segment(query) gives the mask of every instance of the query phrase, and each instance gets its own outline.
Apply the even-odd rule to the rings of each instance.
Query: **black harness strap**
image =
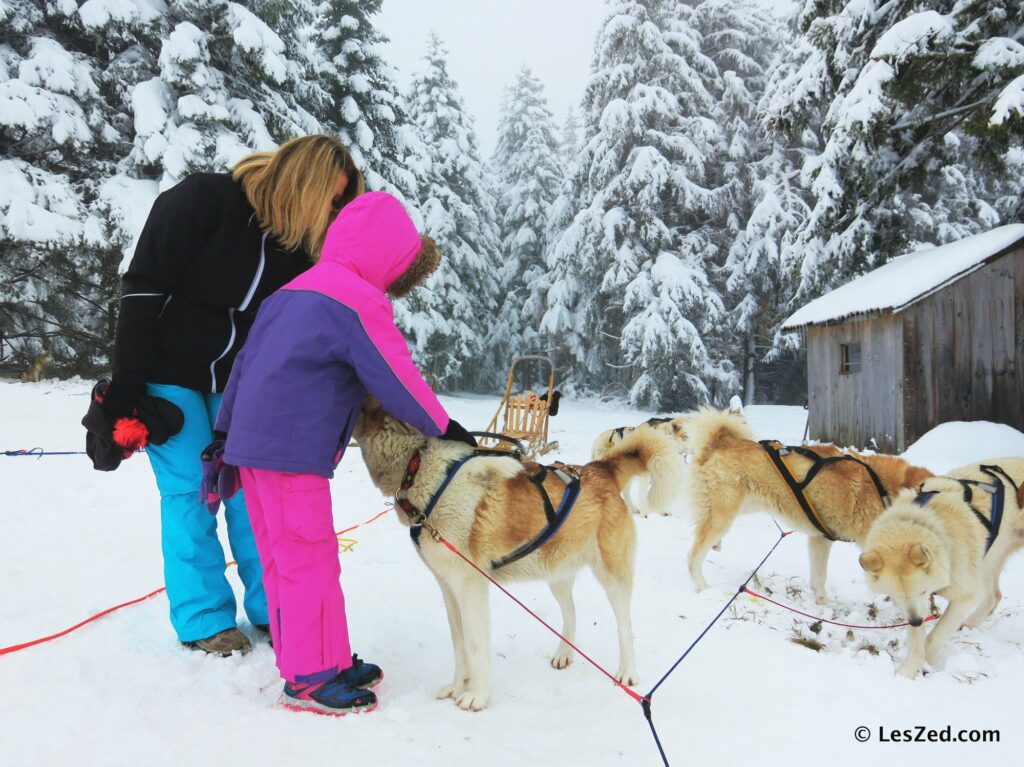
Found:
[[[862,466],[869,476],[884,507],[888,507],[892,502],[877,472],[866,462],[850,454],[843,454],[838,456],[824,457],[803,446],[794,446],[787,449],[812,461],[814,464],[804,482],[808,483],[822,468],[831,464],[843,461],[852,461]]]
[[[864,467],[872,481],[883,507],[887,507],[890,503],[889,495],[879,477],[872,467],[865,462],[849,454],[827,457],[823,457],[808,448],[800,446],[782,446],[774,440],[760,440],[760,444],[790,489],[808,520],[824,537],[831,541],[844,540],[831,531],[821,519],[805,494],[807,488],[821,470],[832,464],[844,461],[852,461]],[[797,481],[782,457],[790,453],[795,453],[811,461],[812,465],[802,481]]]
[[[547,475],[549,467],[542,466],[538,472],[530,477],[530,481],[535,485],[541,497],[548,524],[537,537],[497,560],[491,562],[492,569],[496,570],[514,562],[534,552],[555,535],[573,508],[580,491],[580,478],[576,472],[563,465],[554,465],[551,470],[566,486],[561,503],[557,511],[553,507],[549,497],[543,486],[543,482]]]

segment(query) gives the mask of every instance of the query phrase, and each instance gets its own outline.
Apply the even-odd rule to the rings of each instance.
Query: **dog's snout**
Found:
[[[917,616],[913,616],[909,618],[909,622],[912,627],[920,627],[923,623],[923,619]]]

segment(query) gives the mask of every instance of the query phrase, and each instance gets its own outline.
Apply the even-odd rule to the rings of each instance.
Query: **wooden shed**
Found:
[[[1002,227],[949,244],[904,255],[804,306],[782,324],[785,331],[803,330],[806,341],[810,438],[846,446],[872,447],[889,452],[902,451],[930,429],[943,422],[982,420],[1003,423],[1024,431],[1024,223]]]

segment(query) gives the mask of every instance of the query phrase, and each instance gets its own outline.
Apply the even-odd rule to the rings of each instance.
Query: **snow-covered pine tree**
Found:
[[[363,169],[368,189],[388,191],[402,199],[417,217],[417,190],[423,182],[422,159],[427,153],[413,130],[397,85],[393,68],[384,60],[381,47],[387,40],[373,25],[373,17],[379,13],[382,0],[342,0],[320,3],[311,41],[324,58],[316,64],[320,92],[309,107],[328,131],[336,134],[351,147],[358,166]]]
[[[580,150],[580,125],[578,116],[571,104],[567,109],[565,121],[562,126],[559,138],[559,152],[563,162],[567,164],[577,157]]]
[[[247,152],[272,149],[285,140],[320,130],[320,123],[297,103],[295,95],[307,72],[306,62],[288,58],[283,37],[249,8],[226,0],[179,0],[170,4],[164,21],[167,34],[148,49],[156,59],[158,69],[151,78],[136,83],[131,94],[135,120],[135,146],[125,169],[133,175],[160,176],[162,189],[195,171],[223,171]],[[251,4],[255,10],[263,9],[285,34],[284,21],[293,18],[277,1]]]
[[[701,34],[701,49],[716,65],[716,75],[711,87],[715,102],[710,116],[721,129],[715,160],[710,163],[710,183],[729,190],[730,202],[722,217],[713,223],[711,238],[714,243],[715,284],[725,296],[730,318],[704,337],[715,362],[715,380],[718,391],[732,392],[740,383],[737,372],[744,372],[743,385],[748,403],[753,401],[755,367],[770,346],[779,317],[776,302],[783,299],[779,247],[788,227],[800,224],[788,179],[781,177],[784,154],[764,133],[756,113],[771,68],[781,51],[782,26],[762,5],[748,0],[692,0],[679,8]]]
[[[106,234],[97,203],[102,179],[112,172],[121,137],[115,125],[123,120],[106,98],[95,43],[81,24],[75,4],[39,3],[17,0],[0,4],[0,248],[4,252],[0,264],[0,355],[22,362],[46,348],[62,366],[86,373],[105,359],[112,319],[108,300],[116,281],[117,254]]]
[[[471,115],[467,113],[457,86],[447,71],[447,52],[437,34],[430,34],[422,70],[413,76],[409,100],[410,115],[430,153],[429,181],[420,191],[420,206],[424,219],[424,232],[434,238],[442,255],[442,265],[428,281],[426,290],[417,290],[406,302],[414,348],[429,362],[429,371],[441,386],[493,388],[494,382],[478,362],[482,357],[484,335],[498,307],[495,275],[501,263],[496,218],[496,203],[489,189],[486,166],[482,163]]]
[[[780,88],[767,106],[770,123],[794,136],[810,126],[808,118],[824,113],[821,150],[805,162],[803,183],[812,189],[815,204],[799,241],[803,255],[799,301],[809,298],[920,243],[942,243],[999,224],[998,206],[1005,208],[1005,190],[1015,182],[1008,167],[1021,142],[1022,121],[999,107],[1013,101],[1014,83],[1024,70],[1021,3],[995,0],[871,0],[854,4],[821,0],[807,0],[799,24],[811,46],[788,76],[788,90]]]
[[[569,350],[575,362],[573,380],[580,385],[601,390],[611,381],[625,386],[632,402],[668,409],[687,407],[707,401],[710,393],[705,381],[715,373],[703,337],[721,319],[725,309],[706,276],[712,246],[706,223],[723,208],[725,193],[707,187],[709,161],[719,140],[719,128],[709,117],[714,102],[706,83],[716,70],[713,62],[701,53],[699,35],[672,2],[647,1],[614,3],[596,40],[592,69],[583,100],[583,146],[566,189],[553,209],[553,225],[558,227],[570,209],[576,213],[547,254],[550,284],[542,330]]]
[[[562,175],[555,129],[540,80],[525,66],[506,92],[502,107],[496,150],[491,161],[500,191],[498,210],[502,259],[498,275],[499,311],[486,343],[495,368],[506,367],[511,356],[543,352],[538,327],[540,316],[536,306],[528,305],[531,285],[545,274],[544,249],[550,206],[559,193]]]

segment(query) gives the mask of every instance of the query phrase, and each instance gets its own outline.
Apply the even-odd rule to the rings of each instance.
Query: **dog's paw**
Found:
[[[629,670],[620,670],[616,675],[616,681],[625,686],[632,687],[639,683],[639,677],[635,669]]]
[[[829,604],[829,600],[826,594],[815,595],[815,603],[818,605],[825,605]]]
[[[559,670],[564,669],[571,665],[574,659],[574,652],[569,648],[560,648],[552,658],[551,663],[552,667]]]
[[[442,687],[436,693],[436,699],[441,700],[452,698],[456,698],[465,692],[466,688],[466,684],[464,683],[460,685],[453,682]]]
[[[455,697],[455,703],[460,709],[468,711],[479,711],[487,707],[489,694],[481,692],[466,691]]]
[[[922,669],[922,662],[920,659],[912,658],[907,658],[901,663],[897,669],[897,675],[910,679],[914,679]]]

